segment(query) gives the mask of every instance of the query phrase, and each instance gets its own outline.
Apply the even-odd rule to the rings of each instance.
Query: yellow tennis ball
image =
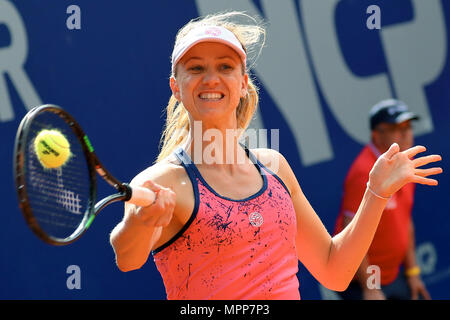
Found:
[[[34,144],[36,154],[38,159],[44,168],[56,168],[60,167],[66,163],[69,158],[71,154],[70,149],[70,144],[66,138],[62,133],[57,130],[41,130],[35,139]]]

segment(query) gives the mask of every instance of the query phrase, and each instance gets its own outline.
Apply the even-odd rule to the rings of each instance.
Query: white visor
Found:
[[[246,63],[246,53],[241,44],[234,34],[229,30],[223,27],[219,26],[200,26],[195,28],[188,32],[188,34],[179,41],[173,50],[172,57],[172,73],[174,73],[175,67],[176,65],[186,52],[195,45],[201,42],[217,42],[222,43],[229,46],[237,52],[245,66]]]

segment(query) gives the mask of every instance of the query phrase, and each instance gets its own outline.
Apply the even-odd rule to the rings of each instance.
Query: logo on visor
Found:
[[[388,112],[391,116],[392,115],[399,112],[404,112],[408,111],[406,106],[404,105],[397,105],[395,106],[390,107],[388,108]]]
[[[215,27],[211,27],[207,29],[206,28],[205,33],[206,35],[217,36],[221,35],[222,31],[219,28]]]
[[[260,227],[263,223],[263,218],[261,214],[257,212],[254,212],[249,215],[249,221],[252,226],[256,227]]]

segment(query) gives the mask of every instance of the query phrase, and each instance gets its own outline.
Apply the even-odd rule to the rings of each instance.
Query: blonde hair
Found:
[[[259,55],[265,41],[265,30],[260,23],[254,18],[243,12],[228,12],[209,15],[201,18],[193,19],[180,29],[176,36],[175,45],[191,30],[199,26],[222,26],[233,32],[242,45],[247,54],[248,59],[253,54]],[[164,130],[162,134],[160,143],[161,149],[156,161],[159,162],[171,154],[175,148],[183,143],[188,136],[190,126],[188,113],[183,104],[172,95],[169,100],[166,110],[166,121]],[[237,108],[236,114],[238,129],[243,129],[242,132],[247,128],[256,110],[259,100],[258,89],[249,75],[248,84],[247,95],[241,99]],[[251,23],[237,22],[240,19],[244,19],[251,20]],[[243,66],[243,72],[247,72],[247,66]],[[176,68],[172,76],[176,78]]]

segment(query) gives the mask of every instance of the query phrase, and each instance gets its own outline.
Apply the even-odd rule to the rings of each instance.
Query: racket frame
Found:
[[[22,120],[18,128],[15,140],[13,158],[13,168],[15,184],[19,202],[19,206],[28,226],[40,239],[49,244],[54,245],[67,245],[79,239],[89,227],[96,216],[104,207],[114,202],[121,201],[128,201],[131,197],[131,189],[128,184],[122,183],[109,173],[100,162],[86,134],[76,120],[64,110],[58,106],[50,104],[46,104],[31,109]],[[29,201],[27,190],[25,158],[26,158],[28,136],[30,133],[30,127],[34,119],[43,112],[51,112],[57,115],[66,122],[80,142],[87,164],[89,178],[90,182],[89,197],[86,210],[83,218],[76,230],[69,236],[65,238],[58,238],[48,234],[42,229],[34,216]],[[118,192],[104,198],[96,203],[97,191],[97,173],[107,182],[117,190]]]

